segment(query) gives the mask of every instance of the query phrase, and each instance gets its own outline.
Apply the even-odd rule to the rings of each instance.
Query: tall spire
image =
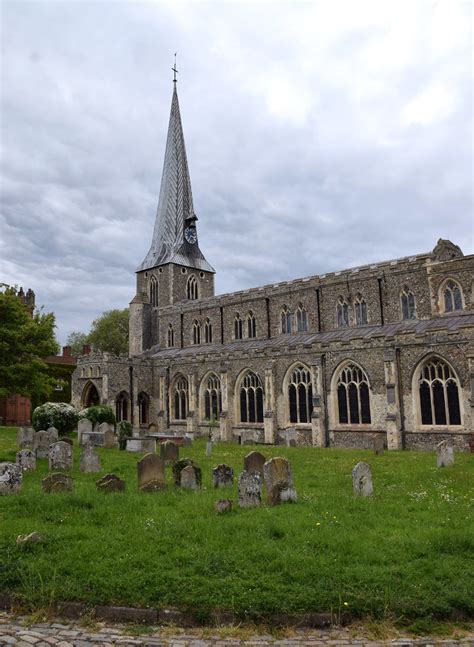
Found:
[[[174,72],[173,94],[159,199],[153,236],[151,247],[144,260],[136,271],[141,271],[165,264],[170,262],[210,272],[215,271],[206,260],[199,248],[195,226],[196,217],[194,213],[191,186],[183,133],[176,85],[176,63],[175,61]],[[190,226],[194,228],[195,243],[188,242],[184,236],[184,231]]]

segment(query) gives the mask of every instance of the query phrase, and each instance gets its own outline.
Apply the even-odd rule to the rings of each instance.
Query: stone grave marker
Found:
[[[99,424],[97,429],[95,430],[99,433],[104,433],[112,429],[113,432],[113,428],[109,423],[105,422],[103,422]]]
[[[43,491],[49,493],[72,491],[74,486],[74,481],[72,477],[68,475],[60,473],[54,473],[49,475],[42,479],[41,483]]]
[[[233,485],[234,477],[234,472],[233,468],[225,464],[221,464],[212,469],[212,474],[213,484],[214,488],[219,488],[228,487]]]
[[[125,481],[121,479],[117,476],[113,474],[109,473],[97,481],[96,482],[96,487],[98,491],[109,492],[121,492],[125,491]]]
[[[244,471],[251,472],[259,472],[263,477],[263,467],[266,460],[264,456],[259,452],[253,451],[245,456],[244,461]]]
[[[109,449],[114,448],[115,444],[115,437],[113,429],[109,428],[103,432],[103,447]]]
[[[181,472],[185,467],[190,466],[194,468],[196,476],[196,481],[198,486],[200,487],[202,482],[202,473],[200,468],[196,465],[192,459],[188,458],[183,458],[175,462],[172,467],[174,483],[178,486],[181,486]]]
[[[54,443],[54,442],[58,441],[59,437],[59,435],[58,431],[54,426],[47,428],[47,432],[49,435],[50,444]]]
[[[243,472],[239,474],[238,481],[238,494],[239,506],[245,508],[261,506],[262,492],[262,474],[257,471],[253,471],[249,472],[244,470]]]
[[[297,494],[294,486],[291,468],[288,460],[280,457],[276,457],[269,460],[265,463],[263,468],[268,504],[275,505],[285,501],[292,502],[297,502]]]
[[[21,467],[23,471],[36,470],[36,455],[34,451],[30,449],[23,449],[16,453],[16,463]]]
[[[290,427],[286,429],[286,443],[288,447],[296,447],[297,435],[296,429],[292,427]]]
[[[84,445],[80,458],[80,470],[83,472],[101,472],[101,463],[99,455],[92,445]]]
[[[37,431],[34,436],[34,449],[37,458],[49,458],[49,447],[50,443],[49,436],[48,432],[44,430]]]
[[[199,489],[198,481],[195,467],[192,465],[188,465],[182,469],[180,475],[180,484],[181,488],[186,489],[190,489],[195,490]]]
[[[374,491],[370,466],[364,462],[360,462],[355,465],[352,471],[353,486],[354,494],[358,496],[362,496],[366,497],[372,495]]]
[[[89,419],[85,418],[79,419],[77,431],[78,435],[78,442],[81,446],[82,442],[82,434],[85,433],[91,433],[93,429],[92,423]]]
[[[160,454],[162,458],[166,464],[173,463],[179,459],[179,446],[172,441],[168,440],[161,443],[160,448]]]
[[[385,435],[380,434],[376,434],[373,439],[373,448],[375,455],[383,455],[385,447]]]
[[[214,509],[217,514],[224,514],[232,511],[232,501],[228,499],[218,500],[214,505]]]
[[[29,427],[20,427],[18,431],[17,438],[18,449],[34,449],[34,440],[35,432],[33,428]]]
[[[0,496],[17,494],[21,490],[23,479],[23,470],[19,464],[8,462],[2,462],[0,465]]]
[[[166,487],[165,476],[165,463],[163,459],[156,454],[148,453],[141,460],[137,462],[138,486],[141,491],[153,491],[165,488]]]
[[[454,451],[453,447],[448,440],[443,440],[436,445],[437,459],[437,467],[445,467],[450,466],[454,464]]]
[[[72,447],[70,444],[63,441],[59,441],[51,444],[49,448],[49,470],[67,470],[72,469],[73,463],[73,454]]]

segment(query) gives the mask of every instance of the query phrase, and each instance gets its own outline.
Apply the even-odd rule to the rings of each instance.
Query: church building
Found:
[[[79,358],[72,385],[72,403],[81,409],[97,402],[113,406],[118,420],[129,420],[137,430],[207,433],[210,421],[215,421],[215,433],[224,441],[278,444],[293,436],[297,444],[321,447],[371,447],[376,434],[385,437],[388,449],[429,449],[448,437],[458,449],[468,450],[469,435],[474,426],[474,256],[464,256],[459,246],[441,238],[430,252],[220,295],[214,295],[214,270],[200,249],[177,92],[174,84],[165,156],[155,227],[149,252],[136,270],[137,290],[130,304],[130,344],[128,357],[93,353]]]

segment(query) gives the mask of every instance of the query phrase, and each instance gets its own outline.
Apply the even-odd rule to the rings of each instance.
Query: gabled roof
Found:
[[[175,82],[173,93],[165,154],[159,199],[152,242],[150,249],[141,265],[137,268],[137,272],[168,263],[174,263],[210,272],[215,271],[206,260],[200,249],[197,242],[193,245],[189,244],[184,238],[185,219],[194,215],[191,186],[177,93]]]

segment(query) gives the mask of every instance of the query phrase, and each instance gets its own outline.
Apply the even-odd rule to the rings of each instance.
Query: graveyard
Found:
[[[12,596],[18,608],[33,613],[66,601],[148,608],[176,608],[188,612],[197,622],[212,623],[223,613],[239,622],[267,623],[278,614],[331,613],[335,619],[390,621],[401,626],[431,628],[439,621],[465,622],[474,613],[474,464],[469,453],[455,453],[454,463],[439,468],[435,452],[353,450],[215,443],[209,457],[204,438],[179,448],[179,464],[170,460],[154,472],[158,457],[103,447],[81,451],[74,433],[60,456],[55,456],[68,484],[61,492],[52,481],[41,482],[51,473],[47,457],[36,459],[35,469],[25,469],[20,492],[0,498],[0,593]],[[260,451],[267,460],[278,457],[289,460],[294,484],[280,498],[264,488],[260,505],[239,505],[239,479],[247,454]],[[16,428],[0,428],[0,462],[15,462],[18,449]],[[369,485],[365,468],[358,467],[354,474],[360,482],[362,497],[354,493],[353,470],[361,461],[370,467]],[[40,541],[17,543],[17,536],[38,532]],[[257,477],[246,483],[247,493],[259,485]],[[274,462],[281,471],[286,461]],[[102,479],[102,489],[95,484]]]

